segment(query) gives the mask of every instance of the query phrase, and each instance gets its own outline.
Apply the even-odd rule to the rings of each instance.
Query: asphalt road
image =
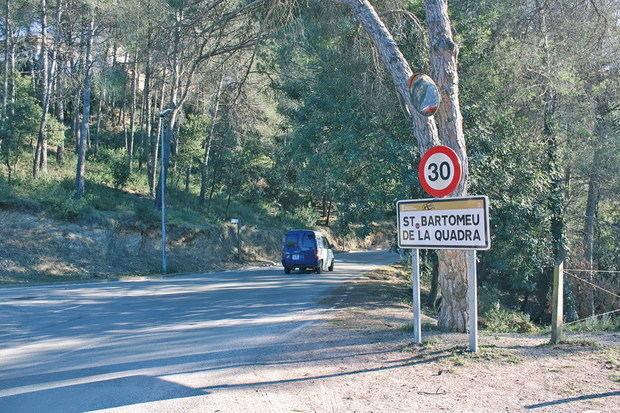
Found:
[[[297,272],[287,275],[278,267],[134,281],[70,284],[0,289],[0,412],[78,412],[104,409],[149,411],[163,402],[161,409],[186,410],[201,404],[214,392],[227,387],[239,368],[250,368],[303,330],[322,318],[326,309],[318,302],[337,286],[377,266],[395,261],[397,255],[381,251],[337,254],[335,271],[321,275]]]

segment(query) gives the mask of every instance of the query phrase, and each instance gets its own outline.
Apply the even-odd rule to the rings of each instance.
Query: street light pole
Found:
[[[166,246],[167,242],[166,225],[165,195],[165,190],[166,174],[164,162],[166,148],[164,143],[165,137],[165,117],[172,112],[172,109],[167,109],[159,113],[161,120],[160,143],[161,141],[161,163],[160,176],[161,214],[162,238],[161,242],[162,258],[162,271],[165,275],[167,272],[167,261]]]

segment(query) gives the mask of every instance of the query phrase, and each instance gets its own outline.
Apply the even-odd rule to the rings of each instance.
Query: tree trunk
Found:
[[[57,0],[55,13],[56,33],[54,37],[54,44],[52,48],[51,61],[44,64],[47,68],[43,78],[43,105],[42,122],[43,131],[39,130],[41,141],[41,148],[40,169],[42,173],[46,174],[48,169],[48,143],[46,127],[47,123],[47,118],[49,114],[54,90],[58,59],[58,52],[61,39],[60,33],[61,29],[63,5],[62,0]],[[47,10],[44,9],[42,21],[46,19]],[[41,41],[47,45],[47,38]],[[47,2],[42,0],[42,4]],[[46,33],[45,37],[47,37],[47,28]],[[47,61],[47,56],[44,57]]]
[[[144,124],[141,132],[142,138],[144,159],[147,165],[147,182],[151,182],[151,177],[153,173],[153,167],[151,153],[153,149],[151,145],[152,122],[151,105],[151,92],[150,88],[151,76],[151,65],[150,42],[148,42],[146,50],[147,54],[146,58],[145,77],[143,93],[143,108],[142,115]]]
[[[462,123],[459,100],[457,62],[458,48],[453,39],[448,13],[447,0],[424,0],[430,45],[430,55],[432,76],[438,86],[442,100],[436,115],[441,143],[452,148],[457,154],[462,162],[463,172],[461,183],[455,192],[455,196],[463,196],[467,193],[468,170],[468,161]],[[453,250],[443,250],[438,252],[439,266],[439,282],[441,286],[442,298],[438,324],[442,328],[452,331],[466,332],[467,320],[467,270],[465,252]]]
[[[4,68],[3,91],[3,99],[2,103],[3,113],[6,117],[6,110],[8,102],[9,92],[9,79],[11,75],[10,58],[12,38],[11,28],[10,21],[10,14],[11,0],[5,0],[4,16],[5,30],[5,39],[4,43],[5,47],[4,54]]]
[[[57,165],[62,166],[64,165],[65,149],[65,140],[64,142],[65,137],[63,133],[63,137],[62,139],[58,145],[56,151],[56,161]]]
[[[126,104],[126,99],[125,99],[127,91],[127,85],[124,81],[123,88],[121,94],[121,104],[119,113],[118,118],[118,126],[125,126]],[[129,53],[126,51],[124,55],[123,65],[123,69],[126,70],[125,66],[126,66],[128,59]],[[128,151],[127,143],[124,148]]]
[[[214,194],[217,182],[216,179],[215,174],[212,179],[209,195],[208,200],[207,207],[207,211],[209,211]]]
[[[128,146],[128,133],[127,126],[124,124],[123,123],[123,127],[124,145],[125,147],[128,154],[129,149]]]
[[[65,118],[64,114],[65,110],[64,104],[63,89],[63,84],[60,75],[57,79],[57,91],[59,98],[56,104],[57,104],[56,115],[61,123],[64,125],[65,123]],[[64,153],[65,137],[63,132],[63,137],[57,147],[56,152],[56,163],[60,166],[64,165]]]
[[[599,187],[598,176],[594,173],[592,173],[589,179],[587,201],[585,215],[584,232],[584,259],[591,270],[593,268],[594,254],[593,255],[594,247],[594,243],[595,221],[599,198]],[[598,158],[595,152],[594,159]]]
[[[137,88],[138,78],[137,80],[138,73],[137,75],[138,64],[137,66],[138,52],[136,48],[132,71],[132,99],[130,111],[130,134],[128,156],[128,163],[129,171],[131,174],[133,163],[134,141],[135,137],[135,114],[136,110]]]
[[[606,140],[608,129],[605,117],[608,113],[608,109],[604,102],[598,102],[596,109],[596,119],[595,132],[597,143],[593,148],[592,164],[589,178],[587,199],[583,234],[584,254],[584,259],[589,269],[594,269],[594,250],[595,224],[599,201],[600,193],[600,174],[599,170],[601,162],[601,150],[598,143]],[[590,315],[595,315],[595,291],[593,287],[589,292],[589,309]],[[593,274],[589,273],[588,281],[593,282]]]
[[[173,154],[172,161],[172,171],[170,174],[171,182],[175,182],[176,180],[177,186],[179,181],[177,171],[177,162],[178,158],[179,144],[178,140],[180,128],[180,123],[176,121],[175,129],[171,137],[171,154]]]
[[[5,32],[4,30],[5,39],[4,43],[5,47],[4,54],[4,70],[3,89],[2,110],[1,117],[3,125],[6,125],[8,100],[9,94],[9,79],[11,76],[11,69],[9,60],[11,51],[12,36],[10,22],[10,0],[5,0],[4,16]],[[0,130],[0,154],[2,150],[3,138],[6,132],[4,130]],[[11,171],[9,166],[8,172],[9,184],[11,179]],[[5,130],[5,126],[1,127]]]
[[[231,199],[231,192],[230,187],[228,190],[226,207],[225,210],[225,218],[227,221],[230,217],[229,216],[229,210]]]
[[[433,75],[442,95],[438,116],[442,130],[442,142],[454,149],[461,158],[464,168],[463,179],[458,189],[457,195],[466,194],[467,168],[467,161],[458,96],[457,49],[453,40],[447,10],[447,0],[426,0],[425,4],[431,48],[431,60]],[[433,118],[427,118],[417,113],[413,106],[407,82],[413,73],[393,38],[368,0],[332,0],[338,3],[350,6],[357,19],[369,36],[393,82],[394,86],[409,117],[420,154],[440,143],[438,131]],[[444,251],[439,256],[440,263],[439,267],[443,298],[439,323],[441,327],[454,331],[465,331],[467,316],[466,294],[467,290],[466,267],[464,253],[457,251]]]
[[[75,148],[75,153],[77,154],[79,150],[80,134],[80,100],[82,93],[82,89],[78,88],[73,98],[73,103],[72,107],[73,111],[71,119],[71,126],[72,134],[74,138]]]
[[[163,120],[160,116],[158,119],[158,124],[157,133],[152,136],[153,139],[152,150],[153,175],[150,187],[150,193],[154,195],[157,184],[156,178],[157,178],[158,160],[161,135],[161,131],[163,126]],[[159,110],[161,111],[164,107],[165,95],[165,73],[162,79],[160,94]]]
[[[15,103],[16,97],[15,76],[13,76],[16,72],[15,64],[16,60],[16,42],[11,40],[10,45],[10,65],[9,63],[10,70],[9,72],[11,75],[9,82],[10,100],[11,103]]]
[[[170,144],[182,103],[179,102],[179,97],[181,85],[180,40],[180,33],[183,16],[183,12],[180,8],[175,11],[175,26],[173,38],[173,46],[171,74],[172,76],[171,83],[169,107],[171,111],[168,117],[168,121],[162,123],[165,125],[163,137],[162,152],[162,161],[163,165],[160,169],[160,179],[157,186],[155,203],[157,208],[161,208],[162,189],[162,182],[165,187],[169,168],[170,151],[171,147]],[[163,121],[165,117],[159,117]]]
[[[40,57],[41,81],[40,85],[42,108],[42,114],[39,123],[38,135],[34,153],[33,166],[33,177],[38,178],[41,172],[47,173],[47,159],[46,155],[47,149],[47,140],[46,131],[47,117],[49,109],[49,78],[48,55],[47,28],[47,0],[40,0],[41,14],[41,46]]]
[[[431,284],[427,304],[430,308],[436,309],[440,297],[439,272],[439,260],[437,254],[432,252],[433,251],[428,251],[426,255],[427,260],[432,262],[432,267]]]
[[[190,164],[187,168],[186,170],[185,183],[184,189],[186,193],[189,193],[190,179],[191,181],[192,171],[192,165]]]
[[[326,218],[326,227],[329,227],[330,225],[330,220],[332,208],[332,200],[330,199],[328,203]]]
[[[222,75],[216,93],[214,105],[212,113],[213,117],[212,122],[207,139],[205,139],[203,161],[201,167],[201,183],[199,197],[199,201],[200,205],[204,205],[205,199],[208,175],[208,166],[214,133],[216,123],[219,111],[219,107],[221,92],[224,80],[224,75]]]
[[[98,153],[100,138],[101,119],[102,115],[102,108],[105,98],[106,91],[105,86],[102,86],[102,91],[98,101],[96,118],[97,118],[95,129],[94,150],[95,155]]]
[[[172,136],[174,132],[174,128],[178,114],[178,108],[177,110],[173,110],[168,121],[164,121],[162,126],[164,130],[163,137],[162,151],[161,158],[162,156],[163,167],[160,168],[160,178],[157,183],[155,203],[158,209],[161,209],[162,183],[166,186],[169,169],[170,152],[171,146],[170,144]]]
[[[565,260],[564,214],[565,182],[559,163],[560,150],[559,145],[559,139],[556,132],[556,121],[555,117],[556,107],[556,93],[551,84],[544,84],[544,90],[542,94],[542,120],[543,126],[542,133],[545,155],[544,169],[545,175],[551,178],[545,202],[549,214],[551,242],[553,257],[541,274],[537,287],[537,297],[541,307],[541,311],[534,321],[543,322],[543,315],[547,312],[551,287],[554,265]],[[546,9],[537,1],[536,5],[540,15],[539,28],[541,35],[541,45],[542,67],[546,73],[551,73],[555,70],[550,54],[550,46],[548,40],[546,20]],[[549,82],[546,76],[544,81]]]
[[[80,119],[81,103],[80,105],[83,89],[83,85],[77,85],[72,100],[71,129],[72,134],[74,141],[75,154],[77,155],[79,151],[80,133]],[[84,48],[83,40],[80,45],[80,58],[73,60],[71,64],[72,70],[78,73],[78,77],[84,75],[81,71],[85,65],[82,59],[85,47]]]
[[[85,190],[85,168],[87,140],[89,133],[90,107],[91,103],[91,77],[92,55],[92,50],[94,34],[94,25],[95,12],[93,9],[88,27],[86,31],[85,38],[86,45],[84,63],[84,77],[82,107],[82,118],[80,126],[80,133],[78,149],[78,157],[76,171],[76,181],[74,198],[79,199],[83,197]]]

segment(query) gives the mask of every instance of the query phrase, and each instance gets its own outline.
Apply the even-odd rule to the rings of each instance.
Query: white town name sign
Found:
[[[490,248],[488,202],[487,196],[472,196],[470,197],[462,197],[435,199],[402,200],[397,202],[398,226],[398,243],[400,248],[459,249],[486,250]]]

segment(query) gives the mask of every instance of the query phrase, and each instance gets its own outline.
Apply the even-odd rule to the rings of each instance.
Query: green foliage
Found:
[[[104,148],[99,150],[97,154],[91,158],[91,160],[100,162],[108,168],[108,176],[103,175],[102,179],[106,181],[111,181],[115,189],[122,188],[127,185],[131,177],[128,166],[128,155],[125,149],[112,149]]]
[[[314,208],[306,206],[307,207],[300,206],[294,210],[292,215],[303,224],[303,227],[308,228],[312,228],[316,226],[320,215]]]
[[[80,199],[75,199],[71,197],[59,201],[57,206],[56,215],[61,219],[72,221],[76,221],[80,218],[86,214],[91,211],[88,197],[84,197]]]
[[[607,222],[618,222],[609,206],[618,204],[613,188],[618,185],[617,154],[617,124],[612,115],[600,116],[600,108],[618,97],[618,88],[609,84],[617,82],[617,76],[605,72],[618,53],[618,48],[601,53],[594,38],[600,29],[597,15],[602,10],[565,8],[562,3],[552,3],[539,10],[532,9],[531,4],[505,1],[466,1],[450,4],[451,14],[460,47],[461,108],[464,116],[470,169],[470,193],[488,194],[491,200],[491,232],[494,240],[491,250],[480,255],[480,270],[492,299],[487,304],[500,303],[511,308],[521,308],[540,321],[544,321],[551,266],[555,259],[554,244],[561,240],[553,227],[560,221],[567,240],[568,258],[576,267],[582,262],[584,213],[589,179],[596,177],[601,188],[598,217]],[[595,248],[599,268],[617,269],[618,248],[608,244],[617,240],[617,232],[601,224]],[[545,106],[544,97],[553,94],[553,106]],[[538,24],[539,31],[529,32],[532,23]],[[574,41],[564,42],[569,33],[575,34]],[[542,24],[543,15],[549,18]]]
[[[129,180],[130,176],[130,172],[128,166],[125,153],[121,155],[114,159],[110,166],[112,175],[113,184],[115,188],[121,188],[125,186]]]
[[[149,202],[137,202],[135,205],[135,218],[139,221],[146,224],[153,224],[159,221],[161,218],[159,211],[154,207],[153,203]]]
[[[48,144],[53,146],[57,146],[64,142],[66,133],[69,128],[59,121],[54,117],[50,116],[47,120],[46,129],[46,133]]]
[[[29,141],[37,138],[39,123],[42,112],[41,108],[35,97],[31,93],[31,87],[29,78],[18,76],[15,80],[16,93],[17,99],[13,102],[7,103],[6,113],[1,114],[2,123],[0,126],[4,138],[0,147],[0,157],[2,161],[7,167],[10,174],[28,148]]]
[[[480,316],[480,324],[487,330],[491,332],[506,333],[510,332],[527,333],[537,332],[538,328],[530,319],[529,315],[517,311],[505,309],[497,303]]]
[[[368,67],[373,65],[367,50],[351,53],[348,32],[348,20],[344,18],[335,23],[331,16],[320,15],[303,20],[305,35],[303,39],[284,36],[275,60],[278,72],[296,72],[294,77],[282,77],[277,85],[281,97],[278,109],[285,120],[283,126],[285,135],[278,139],[281,148],[277,153],[275,169],[270,175],[268,195],[275,197],[283,209],[294,210],[311,204],[324,215],[324,204],[329,201],[336,210],[338,228],[345,229],[352,223],[387,219],[393,212],[393,200],[398,196],[409,197],[412,180],[411,154],[416,151],[410,130],[399,106],[385,90],[390,87],[381,74],[369,73]],[[366,78],[365,82],[351,81]]]
[[[212,121],[204,115],[191,114],[188,118],[181,126],[179,136],[179,146],[177,158],[180,168],[184,170],[190,167],[195,160],[199,159],[203,152],[203,145],[206,139],[208,139],[211,129]]]

